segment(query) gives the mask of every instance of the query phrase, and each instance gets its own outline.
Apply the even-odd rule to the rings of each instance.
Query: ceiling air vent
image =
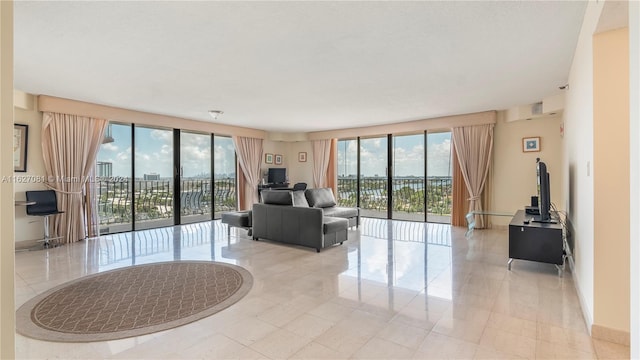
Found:
[[[531,111],[532,115],[539,115],[543,113],[543,102],[539,102],[531,105]]]

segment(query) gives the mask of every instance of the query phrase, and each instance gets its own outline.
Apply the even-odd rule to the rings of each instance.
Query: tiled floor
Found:
[[[344,245],[326,249],[319,254],[313,249],[294,247],[266,241],[252,241],[243,230],[233,230],[231,238],[227,238],[226,228],[219,221],[107,236],[54,249],[16,253],[16,301],[19,306],[35,295],[52,287],[88,274],[136,264],[178,260],[212,260],[236,264],[249,270],[254,276],[254,286],[245,298],[222,312],[185,326],[144,336],[112,341],[88,343],[59,343],[39,341],[17,335],[17,358],[81,358],[156,359],[160,358],[201,359],[269,359],[414,358],[418,359],[471,358],[491,359],[500,358],[629,358],[629,348],[593,340],[588,335],[570,272],[559,278],[555,266],[515,260],[511,273],[507,269],[508,242],[506,230],[476,230],[470,239],[464,237],[464,229],[443,225],[369,219],[364,219],[360,229],[351,231]]]

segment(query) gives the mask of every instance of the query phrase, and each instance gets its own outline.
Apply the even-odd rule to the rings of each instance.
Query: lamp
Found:
[[[208,112],[215,122],[216,119],[217,121],[218,116],[222,115],[224,112],[220,110],[209,110]]]

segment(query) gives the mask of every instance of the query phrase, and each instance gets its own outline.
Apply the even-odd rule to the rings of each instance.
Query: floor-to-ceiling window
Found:
[[[229,137],[219,136],[215,135],[214,140],[214,190],[215,218],[220,218],[222,212],[228,211],[236,209],[236,200],[237,196],[236,187],[236,160],[235,151],[232,139]]]
[[[180,131],[180,167],[179,171],[180,183],[180,206],[181,224],[191,223],[210,220],[212,207],[211,153],[212,147],[210,134],[205,134]]]
[[[340,206],[350,207],[354,207],[358,206],[358,193],[357,189],[358,185],[358,139],[342,139],[338,141],[337,150],[338,197],[337,201]]]
[[[388,200],[388,145],[387,136],[382,137],[366,138],[360,138],[360,177],[359,175],[360,187],[359,202],[362,216],[381,218],[387,218]]]
[[[173,131],[169,129],[164,129],[140,126],[135,126],[134,134],[135,138],[134,147],[135,164],[134,168],[135,226],[136,230],[174,225],[173,183],[174,179],[173,165]]]
[[[131,231],[133,222],[132,215],[132,145],[132,125],[126,124],[110,123],[106,134],[97,156],[96,179],[96,194],[98,210],[100,233]]]
[[[435,132],[430,131],[411,134],[390,135],[368,138],[342,139],[338,140],[337,164],[338,184],[338,203],[342,206],[360,206],[362,216],[445,223],[450,223],[452,200],[451,136],[449,131]]]
[[[173,129],[164,129],[128,124],[120,124],[111,122],[98,154],[96,166],[98,215],[102,234],[191,223],[219,218],[222,212],[236,210],[236,160],[234,146],[230,137]]]
[[[452,195],[452,155],[451,132],[448,131],[444,132],[427,132],[427,221],[431,222],[450,223],[451,219]]]
[[[404,135],[393,136],[393,153],[392,180],[393,198],[392,219],[424,221],[425,217],[424,206],[425,178],[424,174],[425,156],[425,150],[424,146],[425,138],[424,133]]]

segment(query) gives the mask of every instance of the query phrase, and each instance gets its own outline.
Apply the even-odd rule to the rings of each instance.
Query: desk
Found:
[[[260,196],[261,191],[267,189],[273,189],[290,190],[289,187],[289,183],[285,183],[279,184],[269,183],[271,184],[259,184],[258,187],[258,195]]]
[[[525,219],[530,219],[533,215],[525,214],[525,210],[519,210],[513,217],[509,225],[509,254],[508,269],[511,270],[511,265],[514,259],[529,260],[557,265],[559,276],[564,268],[565,253],[564,249],[563,226],[558,223],[541,223],[528,221],[525,224]],[[552,217],[557,218],[557,214],[553,212]]]

